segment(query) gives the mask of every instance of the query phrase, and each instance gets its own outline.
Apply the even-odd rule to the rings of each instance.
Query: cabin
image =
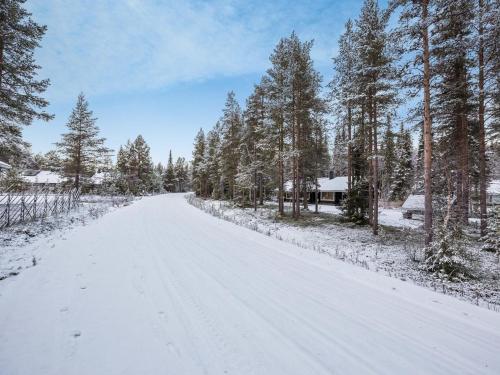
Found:
[[[344,176],[338,176],[340,177],[328,178],[318,178],[318,189],[319,195],[318,199],[319,203],[328,203],[336,205],[340,205],[345,198],[347,194],[348,186],[348,177]],[[315,194],[313,186],[313,190],[311,193],[311,197],[313,203]]]
[[[340,176],[338,177],[327,177],[318,179],[318,202],[326,204],[340,205],[347,195],[348,179],[346,176]],[[284,186],[285,192],[285,201],[292,201],[292,181],[287,181]],[[307,190],[307,197],[310,204],[315,202],[315,185],[311,183]],[[302,192],[299,200],[303,200]]]
[[[413,214],[424,215],[425,207],[425,196],[422,194],[411,194],[405,201],[402,206],[403,218],[408,219],[412,219]]]
[[[56,172],[49,171],[43,170],[38,171],[26,171],[23,177],[24,181],[30,185],[34,187],[39,187],[43,186],[48,187],[56,187],[62,185],[67,182],[67,179]]]

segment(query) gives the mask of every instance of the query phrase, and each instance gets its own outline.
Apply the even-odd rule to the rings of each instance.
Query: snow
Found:
[[[94,184],[95,185],[101,185],[104,181],[110,177],[110,174],[106,172],[96,172],[90,179],[90,183]]]
[[[487,193],[493,195],[500,195],[500,180],[492,180],[487,189]]]
[[[500,314],[341,262],[213,217],[190,205],[178,193],[145,198],[53,240],[52,244],[44,244],[42,260],[18,276],[0,282],[0,367],[2,374],[107,374],[288,374],[498,374],[500,370]]]
[[[11,166],[9,164],[2,161],[0,161],[0,171],[2,170],[11,169]]]
[[[379,223],[382,225],[389,226],[397,228],[409,228],[416,229],[422,226],[422,221],[410,219],[404,219],[402,216],[402,208],[379,208]],[[328,204],[320,204],[318,210],[322,213],[326,213],[336,215],[342,215],[342,207]]]
[[[318,180],[319,186],[319,190],[322,192],[346,192],[348,187],[348,177],[336,177],[332,179],[326,178],[319,178]]]
[[[66,181],[65,177],[61,177],[58,173],[50,171],[46,171],[42,170],[43,171],[39,171],[36,175],[32,176],[23,176],[24,180],[29,183],[34,184],[60,184]]]
[[[374,236],[369,226],[360,226],[347,222],[340,216],[340,207],[329,205],[319,205],[319,216],[307,210],[302,210],[302,219],[297,221],[290,218],[292,208],[290,202],[285,202],[285,211],[288,216],[281,218],[277,217],[277,204],[272,202],[267,202],[255,212],[252,208],[243,209],[226,201],[204,200],[188,194],[187,199],[193,205],[215,216],[244,227],[301,247],[310,251],[318,252],[343,261],[396,278],[409,281],[421,286],[453,296],[496,311],[500,311],[500,284],[498,280],[500,265],[498,256],[493,253],[481,251],[481,243],[471,244],[469,251],[477,260],[476,278],[461,282],[449,282],[423,270],[420,266],[424,256],[424,233],[420,229],[422,221],[402,219],[400,209],[380,209],[381,226],[378,236]],[[398,227],[388,225],[392,220]]]
[[[405,210],[420,210],[418,211],[424,210],[425,197],[424,195],[416,194],[411,194],[405,201],[401,207]]]
[[[348,177],[336,177],[332,179],[326,177],[324,178],[318,178],[318,182],[319,188],[317,189],[321,192],[346,192],[348,185]],[[290,192],[292,189],[292,181],[286,181],[284,185],[285,191]],[[314,191],[314,186],[310,186],[310,191]]]

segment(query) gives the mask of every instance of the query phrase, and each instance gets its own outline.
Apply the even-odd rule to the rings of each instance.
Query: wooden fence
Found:
[[[56,190],[52,190],[48,188],[40,188],[26,191],[12,191],[0,192],[0,229],[19,223],[27,222],[37,219],[70,211],[79,204],[80,198],[80,189],[73,188]]]

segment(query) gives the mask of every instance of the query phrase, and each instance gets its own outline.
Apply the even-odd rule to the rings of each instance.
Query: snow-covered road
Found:
[[[0,375],[81,374],[90,375],[209,374],[500,374],[500,314],[328,258],[215,218],[187,204],[183,196],[174,194],[147,198],[109,214],[85,227],[78,228],[44,248],[38,265],[0,283]]]

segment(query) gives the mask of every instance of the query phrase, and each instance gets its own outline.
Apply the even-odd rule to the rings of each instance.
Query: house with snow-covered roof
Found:
[[[340,204],[346,196],[348,187],[348,178],[344,176],[330,178],[326,177],[318,179],[318,202],[321,203]],[[285,200],[292,200],[292,181],[288,181],[284,184],[285,194]],[[315,184],[310,184],[307,189],[308,201],[312,203],[315,202]]]
[[[54,187],[65,183],[69,180],[62,176],[57,172],[42,170],[38,171],[28,171],[24,174],[23,179],[25,182],[33,186],[49,186]]]

